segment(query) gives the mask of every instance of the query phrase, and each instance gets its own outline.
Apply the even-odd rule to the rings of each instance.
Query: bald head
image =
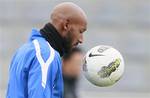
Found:
[[[55,6],[52,12],[51,16],[51,20],[53,21],[61,19],[65,20],[63,19],[68,19],[74,21],[81,20],[86,21],[87,18],[85,13],[80,7],[73,3],[69,2],[66,2],[59,4]]]
[[[85,13],[80,7],[75,4],[71,2],[65,2],[60,4],[59,4],[55,6],[53,10],[52,9],[51,18],[52,24],[53,24],[57,27],[63,23],[63,24],[67,22],[74,23],[83,22],[81,23],[87,24],[87,17]]]
[[[82,43],[83,39],[83,35],[82,33],[86,30],[87,26],[87,17],[85,13],[80,7],[73,3],[69,2],[66,2],[56,5],[52,11],[51,16],[51,22],[52,24],[57,30],[60,34],[66,41],[69,46],[68,47],[70,48],[75,46],[79,43]]]

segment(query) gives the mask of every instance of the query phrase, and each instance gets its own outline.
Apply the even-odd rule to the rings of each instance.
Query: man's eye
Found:
[[[81,34],[84,32],[80,31]]]

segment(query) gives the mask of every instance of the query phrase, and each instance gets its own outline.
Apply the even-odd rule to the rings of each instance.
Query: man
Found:
[[[73,48],[75,49],[71,49],[73,50],[67,54],[68,55],[63,56],[63,71],[64,87],[64,98],[77,98],[77,91],[76,93],[77,88],[77,84],[81,69],[80,70],[82,63],[83,55],[81,49],[79,48]]]
[[[63,96],[63,82],[62,75],[61,56],[62,56],[78,45],[78,44],[83,42],[83,33],[86,29],[87,25],[87,20],[86,16],[84,12],[81,8],[74,4],[69,2],[66,2],[59,4],[55,7],[54,8],[51,15],[51,21],[43,27],[40,31],[35,29],[32,30],[32,33],[30,38],[28,42],[18,49],[13,58],[10,67],[9,81],[8,85],[7,94],[7,98],[62,98]]]

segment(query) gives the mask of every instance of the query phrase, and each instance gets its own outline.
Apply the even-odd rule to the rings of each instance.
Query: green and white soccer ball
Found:
[[[124,61],[122,56],[119,51],[110,46],[101,45],[93,48],[87,52],[84,58],[83,71],[84,75],[86,78],[88,80],[93,84],[97,86],[103,87],[110,86],[116,83],[122,77],[124,70]]]

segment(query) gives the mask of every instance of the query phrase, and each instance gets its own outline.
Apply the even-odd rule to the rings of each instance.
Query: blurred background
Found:
[[[125,60],[125,72],[123,77],[118,83],[111,87],[103,88],[94,86],[86,80],[82,74],[81,75],[78,91],[79,98],[150,98],[150,0],[0,0],[0,98],[5,98],[6,91],[7,87],[9,66],[12,56],[15,51],[19,47],[25,42],[27,41],[30,34],[32,28],[36,28],[40,29],[46,23],[49,21],[50,13],[53,7],[57,4],[64,1],[71,1],[75,3],[85,10],[87,14],[89,23],[88,30],[84,34],[84,42],[83,46],[85,51],[87,51],[91,48],[97,45],[103,44],[110,45],[119,50],[122,54]]]

